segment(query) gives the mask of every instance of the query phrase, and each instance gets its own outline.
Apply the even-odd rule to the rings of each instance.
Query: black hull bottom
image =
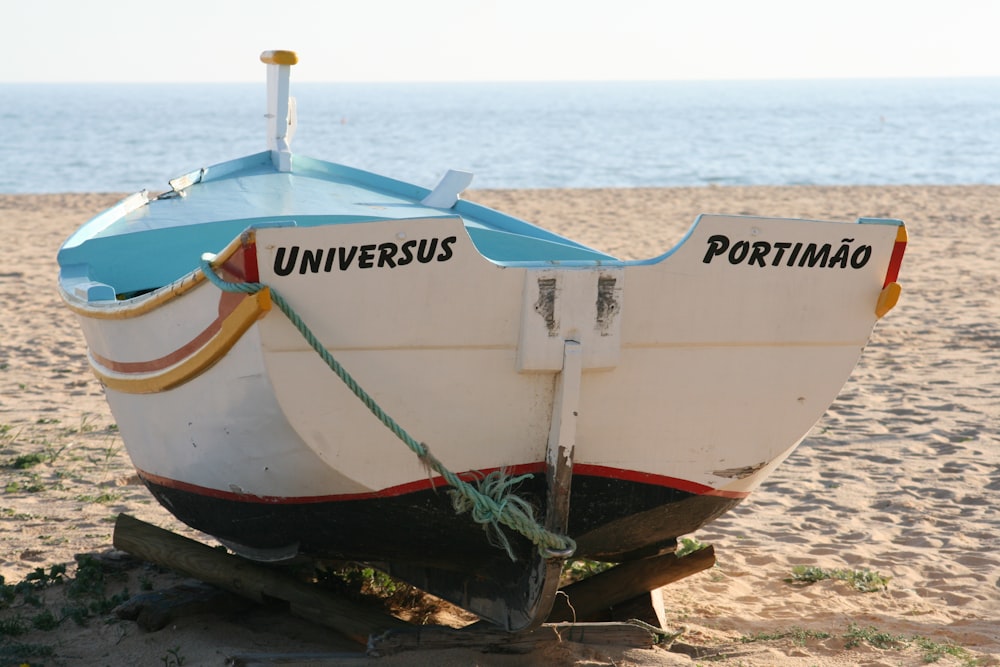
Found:
[[[492,544],[488,533],[467,514],[455,514],[446,485],[389,497],[307,502],[235,499],[181,488],[142,477],[154,496],[182,522],[227,542],[265,553],[293,551],[313,557],[426,566],[450,570],[474,572],[493,567],[504,569],[511,561],[505,552]],[[569,534],[578,542],[576,557],[615,562],[650,556],[671,548],[677,537],[693,532],[738,504],[743,498],[700,494],[659,485],[606,477],[574,474],[570,500]],[[544,474],[537,474],[519,486],[516,493],[540,509],[545,493]],[[530,558],[534,547],[527,541],[505,529],[517,555]]]

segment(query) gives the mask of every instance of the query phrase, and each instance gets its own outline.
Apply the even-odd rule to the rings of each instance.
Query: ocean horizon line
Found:
[[[295,79],[294,86],[319,84],[328,85],[354,84],[369,85],[442,84],[473,84],[478,85],[505,84],[662,84],[699,83],[724,84],[763,83],[793,83],[876,82],[889,81],[912,82],[926,81],[931,82],[1000,81],[1000,75],[968,75],[956,76],[900,75],[894,76],[766,77],[756,78],[698,78],[652,79],[637,78],[557,79],[424,79],[379,80]],[[16,81],[0,80],[0,86],[63,85],[251,85],[261,86],[260,81],[255,79],[237,80],[210,80],[151,79],[147,80],[94,80],[76,81],[62,80]]]
[[[295,83],[298,125],[292,151],[430,187],[450,168],[476,173],[476,185],[494,189],[786,184],[1000,183],[1000,79],[941,79],[743,80],[733,83],[719,81]],[[5,134],[0,161],[13,167],[0,172],[0,192],[111,191],[157,190],[165,179],[265,149],[265,87],[259,83],[91,83],[0,85],[6,103],[0,114]]]
[[[487,187],[469,187],[460,198],[475,202],[474,196],[476,192],[567,191],[618,191],[645,190],[649,191],[670,190],[684,191],[691,190],[735,190],[739,189],[756,190],[811,190],[832,191],[854,189],[870,191],[883,190],[916,190],[1000,188],[1000,182],[990,183],[895,183],[873,184],[869,183],[847,184],[717,184],[713,183],[692,185],[591,186]],[[70,190],[27,192],[16,192],[0,191],[0,199],[16,198],[53,197],[119,196],[123,198],[139,192],[147,192],[152,198],[171,189],[165,179],[163,188],[132,190]]]

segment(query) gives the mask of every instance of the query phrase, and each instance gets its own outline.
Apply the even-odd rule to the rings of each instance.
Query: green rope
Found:
[[[386,413],[329,352],[281,295],[275,290],[261,283],[225,281],[216,274],[212,266],[215,256],[207,252],[201,259],[201,269],[210,282],[225,292],[254,294],[266,288],[270,290],[271,299],[285,315],[312,348],[367,408],[393,433],[416,454],[424,466],[437,473],[455,490],[451,492],[454,510],[459,514],[469,511],[474,521],[482,525],[497,545],[506,550],[511,559],[515,559],[511,545],[498,524],[502,524],[522,535],[536,545],[544,556],[569,557],[575,550],[577,544],[568,536],[560,535],[547,530],[536,521],[531,505],[513,493],[513,487],[531,475],[512,477],[502,472],[493,472],[473,484],[467,482],[449,470],[433,455],[425,444],[417,441]]]

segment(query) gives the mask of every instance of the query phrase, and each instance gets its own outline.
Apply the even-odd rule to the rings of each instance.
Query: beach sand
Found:
[[[898,306],[881,321],[844,390],[797,451],[743,505],[691,536],[716,548],[717,566],[663,589],[669,626],[684,630],[673,650],[561,644],[525,656],[487,655],[465,649],[404,654],[373,663],[393,665],[920,665],[937,655],[940,665],[1000,665],[1000,186],[886,187],[727,187],[640,189],[473,191],[466,198],[504,210],[623,258],[649,258],[674,246],[699,212],[852,220],[859,216],[905,219],[910,239],[900,278],[904,290]],[[61,242],[84,221],[121,197],[107,194],[0,195],[0,443],[4,491],[0,497],[0,572],[10,586],[38,568],[73,562],[75,554],[110,550],[114,518],[122,512],[209,542],[178,523],[156,503],[134,475],[97,381],[89,371],[82,334],[57,295],[55,254]],[[58,665],[222,665],[231,653],[346,650],[351,646],[327,630],[270,610],[192,615],[151,634],[101,611],[81,625],[66,617],[55,629],[30,629],[39,608],[18,597],[0,604],[0,664],[22,654],[26,643],[52,652],[28,662]],[[795,565],[878,573],[890,578],[884,591],[862,592],[837,579],[797,585],[787,582]],[[150,567],[130,573],[132,594],[148,581],[155,589],[183,579]],[[38,592],[44,606],[65,593],[55,586]],[[10,636],[18,616],[27,623],[25,635]]]

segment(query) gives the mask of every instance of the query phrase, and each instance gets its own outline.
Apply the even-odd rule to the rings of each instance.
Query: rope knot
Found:
[[[463,481],[449,492],[454,510],[459,514],[470,512],[472,519],[486,530],[491,543],[505,550],[512,560],[516,560],[510,541],[500,527],[501,523],[513,528],[532,541],[531,528],[541,529],[534,518],[534,511],[530,504],[522,498],[514,494],[514,488],[521,482],[532,477],[531,473],[512,477],[506,470],[501,469],[490,473],[479,479],[473,485]]]

